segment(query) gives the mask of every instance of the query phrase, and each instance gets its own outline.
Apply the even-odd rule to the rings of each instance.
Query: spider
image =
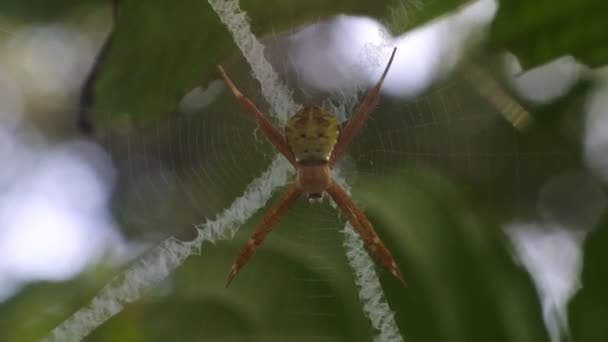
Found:
[[[220,65],[216,66],[221,76],[236,99],[254,120],[266,138],[295,168],[297,172],[296,178],[287,188],[280,199],[268,210],[255,228],[252,236],[244,246],[235,260],[226,278],[225,286],[227,287],[278,222],[281,216],[285,214],[302,193],[306,194],[311,202],[320,202],[324,191],[328,193],[345,217],[362,239],[367,248],[392,275],[405,285],[403,277],[397,266],[393,257],[375,231],[372,225],[361,209],[357,207],[348,194],[332,179],[330,171],[337,161],[342,157],[350,143],[365,123],[378,100],[378,94],[394,58],[396,50],[395,48],[378,82],[368,92],[357,110],[341,131],[335,115],[315,105],[307,105],[288,119],[284,137],[258,109],[255,104],[239,91]]]

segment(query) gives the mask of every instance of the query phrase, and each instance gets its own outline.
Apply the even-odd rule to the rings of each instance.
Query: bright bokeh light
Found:
[[[413,92],[424,86],[438,62],[438,35],[436,30],[427,28],[419,30],[394,42],[393,39],[380,23],[371,18],[339,16],[330,21],[307,26],[289,37],[289,60],[299,79],[305,86],[324,91],[348,93],[370,85],[376,82],[390,55],[392,48],[396,45],[398,49],[391,71],[388,76],[383,90],[391,89],[402,84],[409,85],[408,89],[401,90]],[[406,79],[399,76],[405,74],[409,75]]]
[[[584,67],[570,56],[565,56],[552,61],[548,63],[525,72],[521,74],[521,67],[513,55],[509,55],[506,59],[506,67],[511,75],[509,79],[513,87],[517,90],[519,95],[528,100],[538,103],[547,103],[567,93],[579,80]]]
[[[28,28],[20,30],[12,34],[6,45],[6,50],[15,72],[28,90],[39,95],[58,95],[78,90],[93,61],[96,51],[91,41],[82,33],[62,25],[49,25]]]
[[[515,258],[525,266],[534,281],[540,298],[543,311],[543,317],[552,341],[558,342],[568,335],[568,302],[580,287],[580,277],[583,261],[582,245],[587,234],[599,221],[606,207],[607,199],[599,183],[591,176],[583,172],[568,172],[553,176],[544,183],[538,195],[537,207],[539,220],[535,222],[516,222],[505,228],[513,243]]]
[[[26,283],[38,281],[63,281],[75,276],[91,263],[106,261],[118,261],[125,255],[125,244],[110,213],[109,201],[116,174],[108,154],[98,145],[82,139],[65,139],[61,141],[52,141],[30,123],[41,114],[30,111],[30,104],[38,101],[55,109],[65,106],[65,100],[79,89],[92,63],[95,52],[91,40],[74,28],[55,24],[14,30],[6,38],[0,48],[0,178],[0,301],[5,300]]]
[[[33,164],[29,172],[25,171],[14,183],[11,190],[5,193],[0,211],[0,225],[4,228],[0,236],[0,261],[5,271],[14,278],[28,279],[35,278],[54,280],[63,280],[75,274],[93,258],[98,258],[100,252],[110,244],[120,245],[120,239],[115,230],[114,225],[106,210],[112,178],[107,156],[103,151],[94,145],[84,142],[73,142],[66,145],[61,145],[43,154],[42,161]],[[95,170],[100,166],[104,167],[106,175],[103,179],[100,171]],[[80,155],[87,150],[87,158],[94,159],[93,163]]]
[[[23,283],[39,280],[65,280],[75,275],[92,262],[101,261],[102,256],[117,257],[123,254],[124,243],[109,212],[108,203],[114,177],[110,160],[105,152],[94,144],[83,141],[73,141],[49,148],[45,146],[29,146],[26,139],[13,135],[12,144],[19,145],[19,155],[0,155],[1,160],[10,159],[16,172],[4,175],[10,178],[1,180],[6,186],[0,194],[0,276],[0,300]]]
[[[583,232],[557,226],[550,226],[540,223],[529,223],[515,223],[506,229],[514,245],[515,258],[525,266],[533,279],[540,297],[543,311],[543,317],[552,342],[560,342],[562,337],[568,332],[567,305],[571,297],[580,287],[579,277],[582,266],[582,252],[581,247],[584,237]]]
[[[393,47],[397,47],[397,53],[390,72],[385,81],[382,91],[392,96],[411,97],[419,94],[435,80],[456,65],[465,50],[466,44],[482,33],[484,28],[490,23],[496,11],[496,2],[492,0],[480,0],[451,15],[398,37],[392,37],[381,23],[371,18],[361,17],[339,16],[329,21],[306,26],[288,37],[289,67],[293,69],[302,85],[313,89],[332,92],[347,93],[369,87],[377,81],[387,62]]]

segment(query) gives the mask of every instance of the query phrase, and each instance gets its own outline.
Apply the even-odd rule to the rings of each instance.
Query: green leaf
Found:
[[[412,170],[398,172],[382,179],[375,177],[362,181],[354,194],[366,209],[366,213],[393,252],[410,286],[406,291],[386,278],[385,289],[402,331],[408,341],[527,341],[532,342],[549,341],[543,326],[539,303],[533,284],[525,271],[513,261],[507,248],[508,244],[497,222],[479,214],[490,212],[487,207],[477,204],[450,182],[428,170]]]
[[[584,248],[584,265],[582,275],[582,287],[573,299],[569,307],[569,319],[573,341],[578,342],[599,342],[608,340],[608,327],[605,322],[608,317],[608,298],[605,291],[608,287],[608,273],[606,270],[606,260],[608,260],[608,255],[606,247],[608,244],[608,221],[605,217],[603,222],[587,237]]]
[[[15,17],[26,20],[35,20],[39,21],[48,20],[55,20],[72,11],[79,8],[84,4],[102,2],[99,0],[58,0],[54,1],[38,0],[4,0],[0,2],[0,14],[8,16]]]
[[[608,27],[605,23],[605,17],[608,12],[608,2],[595,0],[564,0],[560,1],[544,0],[530,1],[520,0],[500,1],[498,13],[492,27],[492,44],[496,47],[510,50],[517,56],[525,68],[530,68],[564,55],[571,55],[589,66],[595,67],[605,65],[608,61]]]

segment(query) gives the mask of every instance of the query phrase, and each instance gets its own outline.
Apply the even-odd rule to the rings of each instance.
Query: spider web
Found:
[[[273,152],[259,132],[251,134],[254,128],[231,97],[224,93],[199,113],[180,113],[177,117],[160,119],[138,135],[126,138],[112,137],[106,144],[116,153],[120,168],[130,170],[121,180],[126,190],[119,200],[123,217],[136,235],[177,235],[156,246],[100,292],[91,303],[54,330],[51,338],[55,340],[80,339],[143,295],[173,272],[192,254],[200,253],[203,257],[185,264],[176,277],[184,276],[193,271],[208,273],[202,277],[206,287],[217,288],[229,266],[233,258],[250,233],[248,228],[227,245],[218,241],[233,237],[241,226],[250,227],[259,217],[268,201],[272,201],[277,190],[291,178],[290,166]],[[340,165],[341,180],[353,184],[360,177],[380,177],[407,166],[413,169],[430,167],[440,169],[456,178],[492,193],[503,182],[515,184],[507,198],[519,198],[535,180],[533,175],[525,179],[520,176],[533,170],[562,167],[563,155],[559,150],[552,154],[526,150],[518,134],[472,89],[463,90],[462,80],[451,80],[423,97],[407,102],[383,99],[373,118],[349,149],[349,160]],[[288,229],[278,229],[237,279],[231,290],[245,297],[257,293],[249,290],[252,285],[278,283],[287,290],[280,297],[284,305],[272,314],[278,322],[276,330],[268,332],[269,336],[308,340],[345,340],[338,329],[326,328],[347,314],[356,322],[371,321],[377,341],[398,341],[402,340],[375,273],[374,265],[364,252],[360,241],[348,226],[344,229],[345,241],[338,228],[343,225],[333,209],[327,205],[312,207],[302,201],[283,220],[290,223]],[[297,107],[284,87],[271,88],[279,82],[255,41],[246,36],[234,38],[253,68],[254,79],[235,77],[236,84],[258,104],[271,103],[271,113],[292,113]],[[230,30],[230,16],[238,12],[237,1],[210,1],[215,7],[219,4],[233,6],[216,9]],[[360,298],[365,316],[354,314],[352,304],[339,313],[334,310],[349,296]],[[281,323],[305,331],[327,331],[323,336],[293,335],[280,329]],[[246,64],[235,62],[227,68],[231,75],[248,75]],[[335,287],[355,282],[360,289],[353,287],[346,293],[337,293]],[[214,289],[203,289],[196,295],[205,298],[219,295]],[[286,265],[289,274],[277,274],[270,270],[273,265]],[[355,277],[339,268],[349,263],[355,268]],[[198,250],[203,241],[217,242],[218,246]],[[251,306],[264,306],[263,299],[256,298]],[[306,251],[306,255],[293,256],[290,250]],[[263,84],[262,93],[258,93],[258,80]],[[277,256],[286,256],[286,261],[276,261]],[[286,119],[274,116],[280,124]],[[200,225],[201,217],[210,217]],[[344,256],[343,243],[348,251]]]

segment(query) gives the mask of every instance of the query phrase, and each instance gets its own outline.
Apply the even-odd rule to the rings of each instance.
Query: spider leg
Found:
[[[330,185],[326,190],[338,206],[343,214],[355,230],[361,237],[369,251],[376,256],[382,265],[405,286],[406,284],[393,256],[376,233],[372,225],[360,208],[356,206],[348,194],[333,180]]]
[[[345,127],[340,133],[338,140],[332,152],[329,163],[332,167],[338,159],[343,155],[350,143],[368,119],[371,112],[378,100],[378,95],[384,80],[392,63],[396,52],[396,48],[394,48],[388,63],[380,78],[374,87],[370,89],[364,98],[356,112],[352,116]]]
[[[295,157],[292,151],[284,137],[258,109],[255,104],[240,92],[225,72],[221,65],[218,65],[217,68],[222,78],[239,103],[243,106],[255,121],[258,126],[262,131],[266,138],[292,165],[296,166],[296,162]]]
[[[288,187],[288,188],[283,195],[266,213],[260,222],[256,226],[252,236],[243,247],[232,265],[231,269],[226,278],[225,286],[227,287],[239,271],[245,264],[248,260],[255,252],[257,248],[263,241],[267,235],[271,232],[278,222],[281,216],[291,207],[302,191],[300,187],[295,182]]]

